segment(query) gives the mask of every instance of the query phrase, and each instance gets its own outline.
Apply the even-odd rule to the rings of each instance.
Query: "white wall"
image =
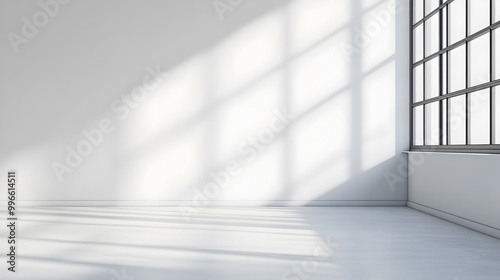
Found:
[[[472,228],[500,238],[500,190],[499,186],[500,178],[500,155],[463,154],[443,153],[409,153],[409,160],[411,168],[409,178],[409,206]]]
[[[46,13],[36,1],[25,0],[0,1],[0,62],[0,181],[4,183],[7,169],[18,169],[20,181],[20,201],[98,201],[102,200],[189,201],[213,179],[208,174],[225,170],[227,164],[236,162],[241,173],[232,177],[229,185],[210,199],[217,201],[244,201],[259,205],[278,203],[295,205],[366,202],[374,204],[407,201],[406,179],[387,182],[386,174],[399,174],[401,151],[408,148],[408,2],[396,3],[388,0],[251,0],[233,6],[219,18],[211,0],[72,0],[65,4],[44,0],[52,11],[47,23],[42,22]],[[81,131],[97,129],[103,120],[114,130],[92,145],[92,150],[71,168],[67,162],[67,146],[75,150],[85,138]],[[266,132],[276,117],[274,112],[284,108],[295,116],[284,129],[252,149],[248,138]],[[152,88],[140,101],[122,101],[145,82]],[[150,76],[147,67],[162,69],[158,85]],[[33,15],[39,27],[34,30],[23,19],[33,23]],[[129,103],[131,114],[124,114],[124,105]]]

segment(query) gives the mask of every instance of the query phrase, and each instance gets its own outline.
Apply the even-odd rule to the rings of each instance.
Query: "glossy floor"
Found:
[[[70,280],[74,279],[131,280],[182,279],[219,280],[318,279],[444,280],[483,279],[500,279],[500,240],[476,232],[405,207],[370,207],[238,208],[215,208],[203,209],[187,221],[178,209],[173,207],[151,208],[142,207],[120,208],[90,207],[22,208],[18,227],[19,243],[17,273],[8,273],[4,260],[0,273],[0,279]],[[7,244],[3,240],[1,253],[4,257]],[[4,226],[1,233],[4,239],[7,232]]]

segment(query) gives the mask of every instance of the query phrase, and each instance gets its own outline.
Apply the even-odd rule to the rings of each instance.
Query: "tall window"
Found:
[[[411,71],[412,75],[411,84],[411,128],[412,150],[426,150],[460,152],[500,153],[500,16],[500,0],[413,0],[411,4],[412,10],[411,45],[412,51]]]

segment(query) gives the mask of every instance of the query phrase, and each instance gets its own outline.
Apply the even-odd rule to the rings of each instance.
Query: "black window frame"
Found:
[[[495,113],[500,114],[500,108],[495,108],[495,94],[500,99],[500,87],[497,88],[495,93],[495,87],[500,85],[500,79],[494,80],[495,58],[495,34],[494,30],[500,27],[500,21],[494,22],[495,1],[500,6],[500,0],[489,0],[489,26],[470,34],[470,4],[472,0],[465,0],[465,37],[452,44],[448,44],[450,33],[450,23],[448,19],[449,5],[456,0],[439,0],[438,7],[426,14],[425,0],[410,0],[410,28],[409,32],[410,44],[410,140],[410,151],[425,151],[471,153],[485,153],[500,154],[500,143],[500,139],[495,139],[495,117]],[[489,144],[470,144],[471,133],[470,128],[470,93],[489,88]],[[470,86],[470,55],[469,51],[471,42],[485,34],[489,34],[489,81],[478,85]],[[465,46],[465,88],[450,92],[448,85],[444,93],[443,84],[449,85],[449,77],[450,67],[446,66],[446,71],[443,70],[443,65],[448,63],[449,52],[461,46]],[[450,144],[450,97],[465,96],[465,145]],[[426,105],[439,103],[439,139],[436,139],[439,144],[427,144],[426,131]],[[439,65],[439,93],[436,97],[426,98],[426,82],[425,63],[433,59],[438,59]],[[426,54],[426,24],[432,17],[439,17],[439,50],[430,54]],[[415,126],[414,108],[422,105],[422,145],[416,145],[414,136]],[[414,102],[414,88],[415,80],[414,69],[422,65],[422,101]],[[414,58],[414,42],[415,30],[422,25],[422,49],[423,57],[415,62]],[[422,18],[414,22],[414,6],[417,2],[422,7]],[[447,36],[442,36],[444,31]]]

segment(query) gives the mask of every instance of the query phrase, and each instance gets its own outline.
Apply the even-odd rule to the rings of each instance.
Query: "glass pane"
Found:
[[[498,29],[497,29],[492,32],[494,45],[494,57],[492,58],[494,63],[494,79],[499,79],[500,77],[500,30]],[[500,6],[500,3],[497,5]]]
[[[442,16],[442,34],[443,46],[446,47],[447,37],[448,36],[447,31],[447,7],[446,7],[441,10]]]
[[[442,133],[443,141],[443,145],[446,145],[447,143],[447,117],[448,111],[447,104],[447,100],[442,100],[441,103],[442,113],[441,118],[443,130]]]
[[[442,67],[443,67],[442,71],[443,81],[441,85],[442,89],[442,95],[447,94],[447,81],[446,83],[447,75],[447,57],[446,55],[442,55],[441,57],[442,61]]]
[[[437,8],[439,5],[439,1],[441,0],[425,0],[425,5],[426,15],[427,15]]]
[[[494,144],[500,144],[500,88],[498,87],[494,87],[493,90],[493,105],[494,103],[493,110],[493,116],[492,118],[494,121],[495,126],[494,127],[495,134],[494,135]]]
[[[490,132],[490,107],[489,92],[489,88],[475,92],[469,94],[470,130],[470,144],[490,144]]]
[[[423,89],[424,85],[423,74],[423,65],[419,65],[418,67],[414,68],[414,79],[413,83],[414,89],[414,102],[418,102],[423,100]]]
[[[439,13],[437,13],[427,20],[425,24],[425,37],[426,35],[425,42],[426,45],[425,50],[425,56],[428,56],[438,51],[439,51],[439,37],[440,33],[439,32]]]
[[[464,38],[465,38],[465,31],[466,27],[465,22],[466,17],[465,0],[454,0],[449,6],[448,14],[449,12],[449,43],[450,45]]]
[[[449,52],[448,63],[449,74],[448,76],[449,88],[449,92],[451,92],[465,88],[466,74],[465,65],[466,67],[465,60],[465,45],[463,45],[457,48],[456,48]]]
[[[496,1],[493,1],[493,7],[494,15],[493,19],[494,17],[494,22],[496,22],[500,20],[500,3],[497,3],[498,0],[494,0]]]
[[[450,125],[449,129],[450,135],[450,144],[459,144],[464,145],[466,142],[466,121],[465,116],[466,118],[465,109],[465,95],[461,95],[463,96],[458,96],[450,99],[450,108],[449,117]]]
[[[439,57],[437,57],[425,63],[425,99],[427,99],[438,96],[439,94],[439,80],[440,76],[439,69]]]
[[[413,62],[419,61],[419,60],[423,59],[424,54],[423,51],[423,23],[416,28],[414,30],[413,46],[414,58]]]
[[[414,108],[413,125],[414,125],[413,138],[413,144],[416,145],[423,145],[423,106],[419,106]]]
[[[425,141],[426,145],[439,145],[439,137],[440,133],[439,126],[439,102],[433,102],[425,105],[425,125],[426,137]]]
[[[413,13],[414,11],[413,18],[414,16],[413,21],[415,23],[422,19],[423,17],[423,3],[425,3],[421,0],[417,0],[413,1]]]
[[[475,39],[470,42],[470,86],[473,86],[484,83],[489,82],[490,76],[489,72],[490,66],[489,35],[489,33]]]
[[[490,0],[469,0],[470,20],[470,30],[469,34],[472,34],[488,26],[489,26],[489,19],[490,21],[489,14],[490,14],[489,3]]]

